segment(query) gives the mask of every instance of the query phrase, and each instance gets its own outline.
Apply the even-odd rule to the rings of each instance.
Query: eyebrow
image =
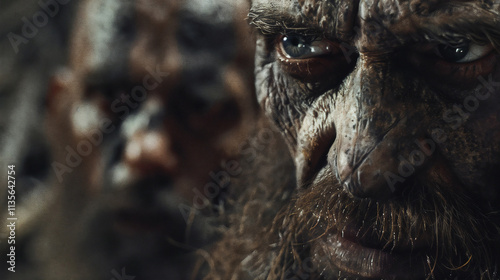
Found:
[[[486,15],[478,20],[476,17],[472,18],[466,18],[455,15],[455,20],[443,20],[441,24],[428,23],[416,28],[416,32],[412,34],[406,34],[407,38],[417,42],[428,42],[452,45],[459,45],[465,42],[471,42],[483,44],[491,43],[495,47],[500,50],[500,26],[499,21],[500,15],[492,11],[486,11]],[[306,35],[317,35],[322,34],[326,37],[330,38],[335,34],[335,30],[324,30],[316,23],[306,18],[299,14],[293,16],[277,9],[268,9],[252,7],[248,15],[249,24],[264,36],[271,36],[295,32]],[[443,18],[445,15],[437,15],[436,18]],[[405,35],[396,35],[396,38]]]
[[[252,8],[248,14],[249,24],[259,31],[263,36],[268,36],[292,32],[296,32],[307,35],[307,34],[316,35],[319,33],[325,33],[322,29],[313,22],[300,16],[300,20],[286,13],[275,10],[271,10]]]
[[[486,17],[479,21],[474,19],[470,20],[463,18],[459,21],[448,23],[444,23],[440,25],[429,25],[422,27],[418,30],[417,38],[415,39],[422,41],[428,41],[453,45],[453,44],[458,45],[464,42],[472,42],[482,44],[486,44],[490,43],[498,49],[500,46],[500,27],[498,23],[495,19]]]

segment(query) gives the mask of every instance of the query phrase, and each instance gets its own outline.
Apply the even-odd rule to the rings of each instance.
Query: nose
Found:
[[[153,101],[146,104],[144,109],[139,111],[137,115],[129,117],[123,125],[124,132],[126,141],[123,154],[122,161],[135,176],[142,177],[146,177],[154,175],[175,176],[179,169],[179,158],[175,151],[173,134],[164,123],[166,122],[159,101]]]
[[[346,191],[357,197],[368,197],[380,199],[391,197],[401,187],[408,177],[413,176],[417,170],[422,168],[424,158],[410,158],[411,153],[418,148],[417,143],[422,136],[426,125],[422,123],[426,109],[418,108],[422,103],[415,99],[411,89],[405,87],[397,81],[404,80],[396,74],[388,74],[390,66],[386,63],[370,63],[366,61],[360,61],[363,65],[353,72],[349,92],[342,96],[340,101],[345,109],[334,117],[337,136],[328,153],[328,162]]]
[[[171,146],[172,144],[167,134],[156,131],[141,131],[134,134],[127,142],[124,152],[124,162],[130,169],[130,170],[138,175],[144,176],[156,174],[175,174],[178,168],[178,159],[172,150]]]

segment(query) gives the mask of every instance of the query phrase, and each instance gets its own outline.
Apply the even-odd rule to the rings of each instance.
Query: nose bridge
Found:
[[[362,53],[389,53],[395,48],[403,46],[407,39],[404,34],[411,33],[414,28],[412,22],[408,20],[408,15],[412,13],[410,7],[416,3],[409,3],[418,1],[398,0],[362,0],[359,5],[358,16],[359,22],[356,30],[356,47]]]
[[[395,90],[392,86],[389,75],[390,62],[389,58],[379,56],[375,58],[367,58],[361,54],[360,61],[361,66],[357,72],[356,80],[359,81],[359,86],[354,88],[353,96],[358,105],[358,111],[356,115],[357,123],[356,127],[359,135],[370,138],[369,140],[375,140],[382,136],[389,128],[400,114],[395,110],[395,106],[398,102],[395,98]]]
[[[360,63],[362,66],[358,68],[351,83],[348,87],[349,91],[345,93],[344,103],[346,115],[339,115],[336,122],[338,138],[337,145],[337,152],[339,167],[339,175],[342,180],[351,172],[354,167],[360,163],[365,156],[382,138],[400,116],[394,111],[395,104],[391,104],[390,89],[386,89],[385,83],[387,73],[388,63],[376,62],[378,63],[371,63],[360,57]]]
[[[149,80],[150,87],[171,87],[170,84],[178,80],[182,69],[182,57],[176,37],[176,33],[178,29],[178,5],[177,1],[167,1],[164,3],[156,3],[152,6],[152,1],[147,0],[136,2],[135,15],[133,22],[135,30],[135,35],[130,47],[129,55],[128,59],[130,68],[129,70],[132,77],[140,77],[145,81]],[[168,2],[168,8],[165,6]]]
[[[152,175],[156,174],[173,175],[177,172],[179,160],[173,147],[175,140],[172,133],[165,124],[165,112],[160,100],[153,98],[153,100],[148,100],[137,114],[128,118],[123,125],[123,133],[126,140],[124,152],[122,159],[127,166],[137,175]]]
[[[342,109],[337,108],[336,120],[337,138],[329,155],[329,160],[334,166],[337,176],[342,183],[352,183],[352,177],[357,176],[357,184],[363,183],[363,188],[370,188],[371,180],[361,182],[360,176],[365,175],[360,170],[373,163],[369,156],[386,137],[389,132],[403,119],[405,115],[403,102],[397,97],[401,89],[391,81],[390,72],[390,60],[380,57],[373,59],[367,58],[361,55],[355,71],[349,85],[345,88],[349,90],[342,95]],[[395,150],[397,145],[389,146],[388,151]],[[387,157],[393,153],[387,153]]]

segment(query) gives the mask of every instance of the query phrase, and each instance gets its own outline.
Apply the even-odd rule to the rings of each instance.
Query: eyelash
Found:
[[[291,76],[303,82],[325,82],[329,85],[340,82],[354,66],[351,61],[356,61],[356,57],[348,57],[341,44],[334,42],[323,37],[302,35],[294,33],[288,33],[276,37],[273,45],[282,69]],[[434,52],[419,52],[415,50],[411,50],[402,61],[410,62],[413,66],[421,71],[424,76],[428,76],[440,83],[448,83],[458,86],[468,86],[476,83],[479,76],[486,75],[493,70],[496,62],[494,49],[491,47],[465,43],[462,47],[454,47],[443,45],[435,45],[430,49]],[[317,56],[313,50],[313,46],[319,51]],[[446,60],[451,56],[456,62]],[[454,56],[454,48],[458,55]],[[457,53],[460,48],[462,53]],[[480,58],[475,59],[476,55]]]
[[[477,59],[464,62],[451,62],[444,59],[438,54],[431,52],[414,52],[410,55],[409,62],[425,77],[439,84],[446,84],[457,87],[472,87],[476,85],[478,81],[478,77],[487,75],[493,71],[497,61],[495,48],[491,47],[491,50]]]
[[[292,32],[275,36],[269,41],[270,51],[274,52],[279,65],[283,71],[295,79],[301,87],[308,91],[311,97],[321,93],[338,85],[353,68],[357,57],[346,57],[344,51],[340,43],[328,39],[323,36],[315,34],[307,35],[303,35]],[[309,43],[314,42],[316,50],[320,52],[317,56],[309,52],[305,58],[298,58],[287,55],[282,45],[283,39],[288,36],[301,36]]]

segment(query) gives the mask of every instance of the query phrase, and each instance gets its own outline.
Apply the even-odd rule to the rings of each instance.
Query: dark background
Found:
[[[3,226],[7,210],[7,169],[10,164],[16,164],[16,214],[19,218],[16,239],[22,238],[21,229],[26,230],[29,226],[29,217],[27,208],[31,209],[43,206],[44,201],[41,195],[48,187],[45,182],[49,174],[51,161],[47,142],[43,133],[44,129],[44,117],[45,99],[51,77],[57,70],[65,64],[68,38],[74,13],[78,0],[60,0],[61,4],[55,0],[0,0],[0,194],[0,217]],[[0,230],[0,248],[4,249],[7,245],[8,227],[2,226]],[[44,3],[57,4],[58,10],[53,8],[50,15],[43,9]],[[2,253],[2,271],[6,270],[5,257]],[[27,20],[35,29],[27,27]]]

